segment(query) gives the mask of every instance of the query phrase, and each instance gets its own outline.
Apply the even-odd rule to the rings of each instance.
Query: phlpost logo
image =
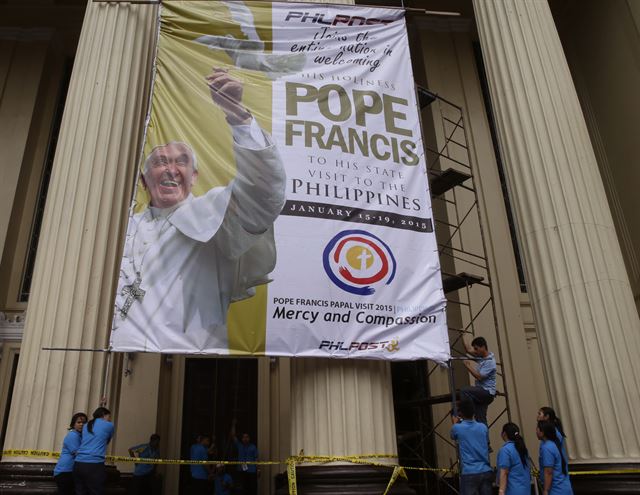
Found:
[[[341,14],[338,14],[331,18],[325,19],[325,14],[317,12],[289,11],[285,19],[286,22],[297,21],[297,22],[318,24],[332,26],[360,26],[365,25],[388,24],[393,23],[395,19],[366,18],[361,16],[353,16]]]
[[[346,230],[335,235],[327,244],[323,253],[323,264],[325,271],[332,282],[344,291],[358,295],[370,295],[374,293],[377,287],[390,284],[394,279],[396,272],[396,261],[390,248],[384,241],[371,233],[361,230]]]
[[[365,342],[361,342],[355,341],[351,342],[328,340],[322,340],[317,348],[329,352],[337,351],[350,352],[375,351],[379,352],[384,351],[391,353],[398,352],[400,349],[400,342],[398,337],[387,341]]]

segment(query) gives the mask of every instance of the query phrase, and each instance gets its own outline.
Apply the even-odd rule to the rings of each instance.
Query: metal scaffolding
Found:
[[[454,398],[461,387],[469,383],[469,375],[461,362],[466,356],[462,338],[480,335],[486,338],[495,354],[497,365],[497,396],[489,408],[489,428],[510,419],[509,402],[504,375],[502,353],[491,284],[491,275],[486,249],[463,109],[459,106],[420,87],[418,93],[422,113],[426,155],[444,290],[447,298],[447,313],[452,359],[446,366],[426,361],[393,364],[394,396],[400,465],[434,468],[434,471],[409,471],[410,486],[420,495],[459,493],[457,474],[435,470],[445,468],[456,470],[458,462],[455,444],[449,437],[451,409],[455,406]]]

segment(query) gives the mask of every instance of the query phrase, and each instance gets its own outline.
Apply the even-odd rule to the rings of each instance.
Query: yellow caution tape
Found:
[[[287,475],[290,495],[297,495],[296,465],[303,463],[319,463],[344,462],[390,468],[393,467],[391,478],[383,495],[387,495],[399,477],[407,479],[406,470],[414,470],[440,472],[455,472],[454,470],[443,468],[405,467],[373,461],[375,459],[384,459],[395,458],[396,454],[368,454],[344,456],[305,456],[302,451],[299,455],[290,457],[284,461],[256,461],[252,462],[234,461],[204,461],[173,459],[154,459],[120,456],[106,456],[106,462],[131,462],[141,464],[176,465],[238,465],[242,464],[261,465],[278,465],[287,464]],[[13,456],[58,458],[60,453],[43,450],[27,450],[11,449],[2,451],[2,455]]]
[[[390,466],[387,464],[375,463],[367,460],[379,458],[392,458],[397,457],[393,454],[362,454],[364,455],[342,456],[293,456],[284,461],[238,461],[206,460],[206,461],[194,460],[145,458],[109,455],[106,456],[106,461],[113,462],[131,462],[141,464],[174,465],[215,465],[219,464],[228,465],[276,465],[289,464],[290,462],[301,463],[319,463],[340,462],[340,461],[357,463]],[[60,453],[43,450],[23,449],[10,449],[1,451],[3,456],[10,456],[59,458]]]
[[[296,470],[295,461],[292,457],[287,460],[287,474],[289,491],[289,495],[297,495],[297,489]]]
[[[252,461],[254,462],[210,460],[205,461],[174,459],[154,459],[120,456],[106,456],[107,462],[131,462],[141,464],[174,465],[234,465],[247,464],[260,466],[265,465],[286,465],[289,490],[289,495],[297,495],[296,465],[306,463],[319,463],[324,464],[334,462],[344,462],[389,468],[393,467],[391,478],[383,495],[387,495],[399,477],[407,480],[407,471],[420,471],[457,474],[457,470],[448,468],[437,468],[391,465],[373,460],[395,458],[395,454],[369,454],[345,456],[306,456],[302,451],[299,455],[290,457],[283,461]],[[44,450],[22,449],[11,449],[2,451],[2,456],[11,456],[49,458],[59,458],[60,453]],[[623,469],[617,470],[570,471],[569,474],[573,476],[588,475],[634,474],[640,474],[640,469]],[[533,475],[537,476],[537,470],[533,469]]]
[[[437,468],[421,467],[403,466],[404,471],[405,470],[411,470],[429,472],[450,473],[457,474],[457,470],[456,469],[448,468]]]
[[[59,452],[54,452],[43,450],[26,450],[15,449],[11,450],[3,450],[2,455],[18,456],[27,457],[42,457],[59,458],[60,454]]]
[[[443,468],[406,467],[371,461],[372,459],[381,458],[395,458],[397,455],[389,454],[357,455],[349,456],[307,456],[300,454],[301,455],[289,457],[286,462],[289,493],[292,495],[297,495],[296,464],[305,463],[318,463],[343,462],[389,468],[393,467],[392,476],[383,495],[387,495],[399,476],[407,480],[406,470],[414,470],[436,472],[448,472],[455,473],[456,471],[451,469]]]
[[[252,462],[236,461],[209,460],[205,461],[193,460],[183,460],[167,459],[147,458],[107,455],[105,461],[112,462],[131,462],[141,464],[174,465],[214,465],[218,464],[231,465],[249,464],[256,465],[278,465],[283,463],[276,461],[256,461]],[[60,452],[53,452],[42,450],[27,450],[13,449],[11,450],[3,450],[2,455],[10,456],[59,458]]]
[[[406,474],[401,466],[395,466],[378,462],[373,462],[372,459],[387,458],[396,458],[395,454],[379,454],[363,455],[341,456],[305,456],[302,452],[298,455],[289,457],[286,462],[287,466],[287,473],[289,492],[290,495],[297,495],[296,464],[309,463],[350,462],[348,463],[394,468],[391,479],[383,495],[387,494],[399,476],[406,478]]]
[[[406,473],[403,468],[399,466],[395,466],[390,480],[385,491],[383,495],[387,495],[391,489],[393,485],[399,476],[405,478],[403,479],[408,479]]]
[[[607,470],[574,471],[570,471],[567,473],[571,476],[590,475],[602,475],[625,474],[640,474],[640,469],[634,469]],[[540,471],[534,467],[531,471],[531,473],[534,478],[538,478],[540,475]]]
[[[582,471],[571,471],[568,473],[572,476],[589,475],[596,475],[619,474],[636,474],[640,473],[640,469],[623,469],[619,470],[604,470]]]

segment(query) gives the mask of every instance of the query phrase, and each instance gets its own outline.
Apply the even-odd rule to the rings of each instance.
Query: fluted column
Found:
[[[317,455],[344,456],[371,454],[389,454],[389,458],[374,461],[391,464],[397,463],[397,451],[390,367],[388,363],[380,361],[314,359],[291,359],[291,454],[297,454],[302,451],[309,456]],[[383,493],[390,478],[392,469],[374,469],[342,463],[330,465],[311,464],[298,469],[298,493]],[[402,482],[398,482],[393,493],[410,493]]]
[[[544,368],[553,405],[565,422],[571,461],[576,464],[638,462],[640,453],[640,325],[617,237],[585,122],[547,0],[473,0],[512,202],[514,207],[543,354]]]
[[[58,450],[73,412],[81,410],[89,412],[98,405],[105,374],[105,355],[101,353],[42,351],[42,346],[104,349],[108,343],[113,294],[122,234],[137,162],[147,102],[156,13],[156,6],[119,3],[96,3],[88,1],[55,157],[27,315],[5,444],[5,448]],[[3,463],[21,459],[5,457]]]
[[[397,452],[390,367],[387,363],[379,361],[351,361],[320,359],[293,359],[292,366],[291,410],[292,414],[292,453],[298,453],[301,449],[308,455],[328,455],[389,454],[393,456],[387,461],[395,462]]]

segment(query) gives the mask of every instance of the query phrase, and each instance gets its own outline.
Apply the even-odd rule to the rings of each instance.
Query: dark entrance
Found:
[[[19,356],[20,355],[16,354],[13,359],[11,375],[9,384],[10,383],[7,395],[7,400],[3,417],[2,429],[0,433],[0,451],[4,446],[4,441],[6,434],[6,430],[9,418],[11,403],[15,381],[17,370]]]
[[[395,362],[391,364],[393,386],[394,404],[396,427],[398,442],[398,453],[401,466],[433,466],[437,465],[434,437],[430,432],[433,427],[433,419],[431,406],[428,400],[430,396],[426,361],[413,361],[411,362]],[[416,471],[408,471],[409,479],[409,486],[419,495],[427,495],[427,486],[433,489],[429,494],[437,494],[448,493],[444,491],[441,492],[437,477],[431,473]]]
[[[188,358],[186,362],[182,427],[181,458],[188,459],[190,454],[190,448],[198,435],[206,434],[211,436],[216,452],[213,456],[217,460],[233,460],[235,456],[235,449],[229,434],[233,420],[237,419],[237,432],[238,436],[245,432],[249,433],[253,443],[257,443],[257,359],[245,358],[241,359],[223,358]],[[188,467],[182,466],[180,476],[180,494],[189,494],[190,471]],[[233,476],[234,468],[227,470]]]

